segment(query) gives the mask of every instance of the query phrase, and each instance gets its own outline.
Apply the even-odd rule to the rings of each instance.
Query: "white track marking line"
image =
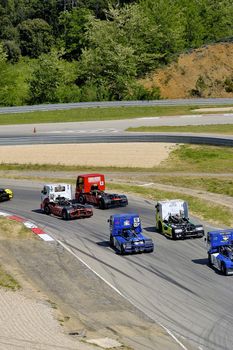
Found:
[[[182,119],[189,118],[201,118],[204,116],[202,115],[186,115],[178,117]]]
[[[144,184],[140,184],[137,186],[145,187],[150,186],[155,184],[153,183],[146,183]]]
[[[160,117],[140,117],[142,118],[138,117],[140,118],[136,118],[136,120],[153,120],[160,119]]]
[[[123,294],[115,287],[103,277],[88,265],[85,261],[72,251],[72,250],[59,240],[56,240],[60,245],[75,257],[89,269],[97,276],[120,295],[123,297],[138,309],[137,305],[129,299],[128,298],[128,297]],[[184,350],[188,350],[178,339],[169,329],[161,324],[162,323],[156,322],[178,343]]]
[[[38,236],[43,240],[47,242],[54,241],[54,239],[49,235],[45,233],[41,234],[35,234]]]
[[[4,217],[11,216],[12,214],[5,212],[0,212],[0,216],[6,216]]]

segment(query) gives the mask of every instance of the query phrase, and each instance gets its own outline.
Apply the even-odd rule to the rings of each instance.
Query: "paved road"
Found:
[[[109,142],[170,142],[220,144],[224,144],[233,145],[233,136],[217,136],[218,138],[208,135],[186,134],[185,138],[182,134],[165,135],[166,133],[153,134],[145,133],[126,133],[124,130],[131,126],[132,127],[151,125],[159,126],[170,125],[184,125],[233,124],[233,113],[228,114],[206,115],[178,116],[170,117],[152,117],[123,120],[83,122],[69,123],[54,123],[31,125],[33,124],[0,126],[0,145],[34,144],[69,143]]]
[[[9,113],[18,113],[36,111],[59,110],[67,109],[82,108],[110,107],[134,106],[168,106],[191,105],[204,105],[202,106],[209,105],[233,105],[233,98],[212,98],[206,99],[198,98],[196,99],[174,99],[146,101],[124,101],[102,102],[89,102],[75,103],[53,104],[49,104],[28,106],[24,106],[8,107],[0,108],[0,114]]]
[[[206,251],[203,239],[180,241],[173,242],[155,232],[154,213],[154,201],[130,197],[130,205],[126,208],[104,211],[96,209],[92,219],[65,222],[53,217],[48,217],[32,210],[39,207],[39,190],[42,185],[35,185],[31,187],[21,185],[16,181],[12,183],[12,187],[15,192],[15,197],[13,201],[4,203],[4,208],[34,220],[47,229],[51,235],[65,244],[79,257],[93,269],[122,293],[143,312],[154,320],[160,322],[170,330],[182,342],[189,341],[195,349],[224,350],[231,350],[233,341],[232,324],[233,307],[231,302],[233,290],[232,279],[219,274],[207,266]],[[115,254],[108,244],[108,230],[107,219],[111,213],[120,212],[136,212],[141,215],[145,234],[152,238],[156,245],[155,253],[121,257]]]
[[[79,135],[88,134],[92,135],[101,134],[107,134],[112,135],[124,132],[128,127],[151,126],[169,126],[200,125],[223,124],[233,124],[233,113],[221,113],[219,114],[213,114],[203,115],[199,114],[193,115],[176,116],[162,117],[146,117],[121,120],[79,122],[36,124],[10,125],[0,125],[0,137],[5,136],[21,136],[32,135],[35,130],[37,135]]]

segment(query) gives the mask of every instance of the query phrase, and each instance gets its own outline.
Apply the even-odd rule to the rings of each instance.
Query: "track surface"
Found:
[[[173,242],[155,232],[154,213],[154,202],[137,198],[129,197],[130,203],[128,207],[103,211],[95,209],[93,218],[89,219],[64,222],[58,218],[47,216],[36,211],[39,206],[41,184],[37,185],[25,186],[14,180],[11,185],[15,193],[15,197],[12,201],[1,204],[1,208],[31,219],[35,221],[48,231],[53,237],[63,242],[79,257],[84,260],[87,264],[122,293],[135,305],[154,320],[161,323],[173,332],[180,341],[186,339],[197,349],[231,350],[233,341],[232,324],[233,307],[231,302],[233,290],[232,279],[221,275],[207,266],[206,251],[203,239],[196,239]],[[116,254],[108,245],[109,234],[107,220],[111,214],[118,212],[137,212],[141,215],[145,234],[153,239],[156,245],[155,253],[126,256],[122,257]]]
[[[49,144],[75,143],[122,142],[164,142],[204,144],[217,145],[224,145],[233,146],[233,137],[222,135],[206,135],[170,133],[128,133],[123,131],[129,127],[145,126],[150,125],[154,126],[169,125],[189,125],[228,124],[233,124],[233,113],[228,114],[206,115],[197,115],[185,116],[140,118],[124,120],[65,123],[51,124],[23,125],[14,125],[0,126],[0,145]]]
[[[44,228],[55,238],[66,244],[73,252],[87,263],[93,269],[122,293],[135,305],[147,315],[156,321],[161,323],[169,329],[182,341],[183,337],[198,349],[221,350],[231,350],[233,341],[232,326],[233,307],[231,302],[233,289],[232,279],[221,275],[207,266],[206,251],[203,239],[173,242],[155,232],[154,213],[154,202],[136,198],[130,198],[130,205],[126,208],[105,211],[95,210],[95,215],[90,219],[69,222],[65,222],[57,218],[44,216],[35,210],[39,207],[39,193],[41,186],[24,188],[16,181],[11,186],[15,193],[15,197],[13,201],[0,205],[5,209],[34,220]],[[144,118],[135,120],[100,122],[47,124],[12,126],[0,126],[1,144],[22,144],[39,143],[60,143],[83,142],[97,142],[102,141],[115,142],[124,141],[130,142],[134,140],[132,134],[128,135],[122,131],[129,126],[150,125],[177,125],[233,123],[233,114],[226,115],[198,116],[191,116],[156,118]],[[145,234],[152,238],[157,246],[153,254],[145,254],[122,257],[115,254],[108,244],[109,235],[107,221],[111,213],[120,212],[136,212],[141,215]],[[221,137],[223,141],[232,144],[233,137]],[[152,142],[156,141],[154,136],[148,135]],[[36,126],[36,134],[32,136],[32,130]],[[145,136],[138,135],[142,141],[146,140]],[[177,143],[181,139],[172,140]],[[119,137],[117,141],[115,134]]]

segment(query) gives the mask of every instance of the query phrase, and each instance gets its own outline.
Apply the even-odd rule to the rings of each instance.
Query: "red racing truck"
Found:
[[[126,196],[117,194],[109,193],[105,193],[105,179],[103,174],[96,173],[92,174],[85,174],[77,176],[76,189],[75,198],[82,204],[88,203],[96,206],[101,209],[105,209],[115,207],[125,206],[128,205],[128,200]]]

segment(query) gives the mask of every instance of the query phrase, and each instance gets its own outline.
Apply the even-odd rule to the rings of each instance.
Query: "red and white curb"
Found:
[[[10,213],[0,211],[0,216],[3,216],[7,218],[8,219],[23,223],[25,227],[29,228],[32,232],[41,238],[42,240],[47,241],[54,241],[54,239],[49,235],[41,228],[37,226],[37,225],[30,221],[28,221],[28,220],[16,215],[13,215]]]

